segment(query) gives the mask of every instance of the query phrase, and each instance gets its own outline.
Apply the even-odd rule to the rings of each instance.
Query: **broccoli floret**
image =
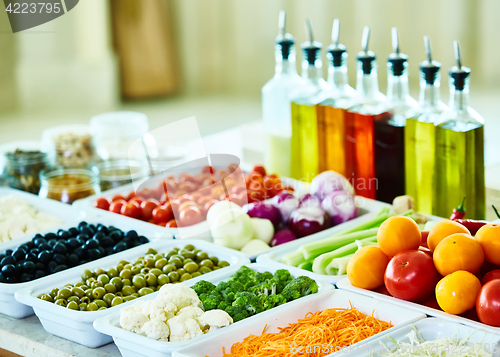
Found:
[[[216,307],[221,310],[225,310],[227,307],[232,306],[230,302],[229,304],[227,301],[224,301],[220,302],[218,306]]]
[[[199,296],[203,294],[207,294],[213,291],[216,287],[215,285],[207,281],[202,280],[190,287],[199,295],[197,296]]]
[[[277,289],[276,282],[275,282],[271,279],[254,286],[250,289],[251,292],[257,295],[270,295],[275,294],[277,293]]]
[[[262,297],[261,301],[265,310],[268,310],[285,303],[288,301],[286,299],[283,295],[280,294],[276,295],[268,295],[270,296],[261,295]]]
[[[284,285],[294,279],[293,278],[288,270],[284,269],[279,269],[274,274],[274,278],[279,281],[285,284]]]
[[[240,292],[236,294],[236,298],[232,305],[237,307],[240,306],[244,307],[248,312],[251,315],[257,314],[264,311],[261,300],[255,294],[248,292]]]
[[[253,286],[257,284],[257,282],[255,278],[256,273],[251,269],[245,266],[241,266],[230,279],[230,281],[235,281],[241,283],[244,287],[245,291],[246,290]]]
[[[216,288],[217,291],[221,293],[225,301],[229,303],[230,305],[235,299],[235,295],[239,292],[245,291],[245,287],[241,283],[237,281],[230,280],[228,281],[223,281],[218,284]]]
[[[246,309],[242,306],[228,306],[224,311],[228,313],[233,319],[233,323],[244,319],[250,316],[250,315]]]
[[[283,290],[282,294],[287,301],[291,301],[310,294],[318,292],[318,286],[316,282],[312,279],[306,276],[299,276],[288,283]]]
[[[218,291],[214,290],[209,293],[206,293],[199,295],[200,300],[202,301],[205,311],[216,309],[217,309],[221,302],[225,301],[224,300],[222,296]]]
[[[264,282],[273,278],[273,274],[270,272],[262,272],[264,273],[257,272],[255,275],[255,280],[259,283],[260,283]]]

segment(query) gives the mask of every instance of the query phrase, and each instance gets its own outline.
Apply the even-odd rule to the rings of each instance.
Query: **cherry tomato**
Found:
[[[136,194],[137,193],[133,191],[131,192],[127,195],[126,200],[129,201],[133,198],[137,196]]]
[[[261,189],[266,190],[266,189],[263,182],[262,183],[257,181],[252,181],[254,182],[249,183],[248,188],[248,190],[252,191],[261,190]]]
[[[405,300],[417,302],[421,302],[427,300],[434,292],[435,287],[440,278],[438,273],[434,266],[433,259],[427,254],[423,252],[415,250],[408,250],[397,254],[391,259],[386,269],[384,279],[385,286],[392,296]]]
[[[257,172],[261,174],[261,176],[266,176],[266,172],[265,168],[261,165],[255,165],[253,169],[254,172]]]
[[[123,206],[127,204],[127,202],[123,199],[118,199],[120,200],[113,201],[110,206],[109,209],[109,211],[116,213],[121,214],[122,205]]]
[[[493,280],[500,279],[500,269],[496,269],[487,273],[481,280],[481,284],[484,285],[488,282]]]
[[[98,208],[106,210],[109,210],[110,204],[108,200],[106,198],[102,197],[100,198],[98,198],[95,203],[95,207]]]
[[[213,174],[213,167],[211,166],[204,166],[202,169],[202,173],[208,173]]]
[[[197,207],[192,206],[188,206],[181,210],[180,209],[179,217],[179,221],[180,225],[184,227],[193,225],[199,223],[203,221],[203,217],[201,212],[199,208]]]
[[[212,199],[210,200],[209,201],[205,203],[204,207],[204,211],[207,212],[208,212],[208,210],[216,203],[220,201],[213,199]]]
[[[262,175],[260,173],[256,172],[252,172],[247,176],[246,181],[247,187],[250,183],[254,182],[258,182],[263,183],[264,179]]]
[[[178,185],[176,193],[178,194],[178,191],[182,191],[181,190],[186,192],[189,193],[196,191],[198,185],[192,182],[186,181],[182,182],[181,181]]]
[[[481,288],[476,304],[476,309],[478,317],[481,322],[491,326],[500,327],[500,280],[496,279],[488,282]]]
[[[247,196],[245,192],[242,194],[244,195],[232,193],[229,197],[229,200],[234,203],[240,206],[242,206],[247,203]]]
[[[131,200],[126,204],[122,206],[121,210],[121,214],[132,218],[139,218],[141,213],[141,208],[139,203]]]
[[[239,165],[238,167],[238,164],[234,163],[232,165],[231,163],[228,167],[228,171],[232,173],[233,172],[238,169]]]
[[[120,200],[127,201],[129,200],[125,199],[127,198],[122,195],[116,194],[118,195],[113,196],[112,201],[112,202]]]
[[[127,201],[130,202],[137,202],[139,205],[144,201],[138,197],[135,196],[133,197],[129,200]]]
[[[264,188],[263,188],[259,190],[248,190],[247,195],[248,203],[256,202],[258,201],[262,201],[266,199],[266,193]]]
[[[197,204],[193,201],[187,201],[183,202],[179,205],[178,210],[179,212],[188,207],[197,207],[199,208]]]
[[[264,187],[267,191],[270,197],[273,197],[283,191],[283,186],[281,180],[282,179],[276,178],[267,177],[265,178],[264,179]]]
[[[160,222],[162,223],[158,223],[157,225],[162,227],[166,227],[167,223],[168,222]]]
[[[169,220],[166,224],[165,227],[172,228],[178,227],[177,224],[176,220],[174,219]]]
[[[172,214],[174,216],[178,213],[179,209],[179,205],[180,205],[178,200],[171,200],[165,204],[163,208],[169,210]]]
[[[159,203],[155,201],[151,200],[146,200],[141,203],[142,218],[147,221],[151,220],[152,218],[152,213],[155,208],[158,207]]]
[[[177,198],[177,199],[180,205],[181,204],[185,202],[192,202],[193,200],[193,198],[189,195],[183,195]]]
[[[164,222],[168,222],[169,220],[173,218],[173,217],[169,211],[163,207],[162,206],[158,206],[152,211],[152,215],[154,220],[157,224]]]
[[[246,190],[246,187],[236,185],[231,188],[231,193],[239,194],[240,193]]]
[[[211,194],[212,198],[217,199],[224,193],[224,189],[223,189],[222,185],[214,185],[214,186],[211,191],[210,196]]]
[[[197,179],[191,175],[190,175],[186,173],[182,173],[184,174],[180,174],[178,180],[181,182],[190,182],[196,184],[197,184]]]

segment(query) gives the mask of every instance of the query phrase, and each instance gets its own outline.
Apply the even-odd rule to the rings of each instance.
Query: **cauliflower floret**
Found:
[[[189,340],[197,337],[203,335],[203,333],[197,320],[187,317],[187,315],[180,315],[172,318],[167,321],[167,325],[169,326],[170,330],[170,342],[176,342]],[[175,285],[181,285],[180,283]]]
[[[132,305],[121,309],[120,320],[120,324],[123,329],[137,333],[142,334],[141,329],[145,323],[149,321],[148,317],[138,310]]]
[[[201,308],[197,307],[189,306],[178,311],[177,316],[181,315],[185,315],[186,317],[193,318],[197,318],[203,315],[205,313],[204,312]]]
[[[157,319],[164,322],[173,317],[174,317],[178,310],[177,306],[171,302],[167,302],[157,296],[156,299],[151,302],[149,309],[150,313],[149,315],[151,319]]]
[[[150,318],[151,311],[151,307],[152,303],[154,300],[149,300],[145,302],[140,300],[137,302],[143,302],[143,304],[141,306],[141,311],[142,313]]]
[[[232,317],[226,312],[222,310],[216,310],[211,310],[206,312],[197,319],[200,325],[205,333],[214,331],[227,326],[232,325],[233,321]]]
[[[148,321],[141,327],[141,332],[149,338],[156,340],[164,341],[168,341],[170,331],[168,326],[165,322],[155,319],[152,320]]]
[[[162,286],[156,299],[165,303],[165,305],[170,302],[174,304],[177,308],[177,311],[188,306],[201,307],[201,302],[196,292],[192,289],[183,284],[167,284]]]

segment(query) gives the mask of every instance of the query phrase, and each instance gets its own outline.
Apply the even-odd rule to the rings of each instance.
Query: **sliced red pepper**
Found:
[[[465,195],[460,205],[458,207],[454,208],[451,216],[450,217],[451,220],[462,219],[465,217],[466,213],[465,208],[464,210],[464,205],[466,197]]]
[[[475,235],[480,228],[487,224],[489,224],[489,222],[480,220],[462,219],[457,219],[453,220],[461,224],[467,228],[473,236]]]

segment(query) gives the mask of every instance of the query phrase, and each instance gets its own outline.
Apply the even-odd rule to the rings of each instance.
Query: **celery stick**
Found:
[[[312,261],[308,261],[303,263],[302,263],[298,265],[298,268],[310,271],[312,272],[312,269],[313,265]]]
[[[392,215],[388,213],[384,213],[382,214],[378,214],[369,220],[368,220],[353,227],[347,229],[338,233],[337,235],[342,235],[361,231],[369,229],[376,227],[379,227],[384,221],[392,216]]]
[[[354,254],[343,257],[333,259],[329,264],[326,269],[326,274],[329,275],[344,275],[346,274],[347,266],[350,260],[354,255]]]
[[[298,250],[294,252],[286,255],[282,258],[281,262],[284,264],[296,267],[301,264],[305,263],[306,261],[303,254],[299,251]]]
[[[298,251],[302,253],[306,261],[307,260],[317,257],[322,254],[327,253],[351,243],[356,240],[360,240],[366,238],[371,237],[377,234],[378,228],[374,228],[365,230],[348,234],[340,235],[335,235],[329,238],[322,240],[305,244],[299,247]]]
[[[327,274],[326,268],[333,259],[343,257],[347,255],[354,254],[361,246],[376,244],[377,237],[375,236],[374,236],[360,240],[357,240],[352,243],[346,245],[342,247],[327,253],[321,255],[314,259],[313,266],[313,272],[320,274]]]

